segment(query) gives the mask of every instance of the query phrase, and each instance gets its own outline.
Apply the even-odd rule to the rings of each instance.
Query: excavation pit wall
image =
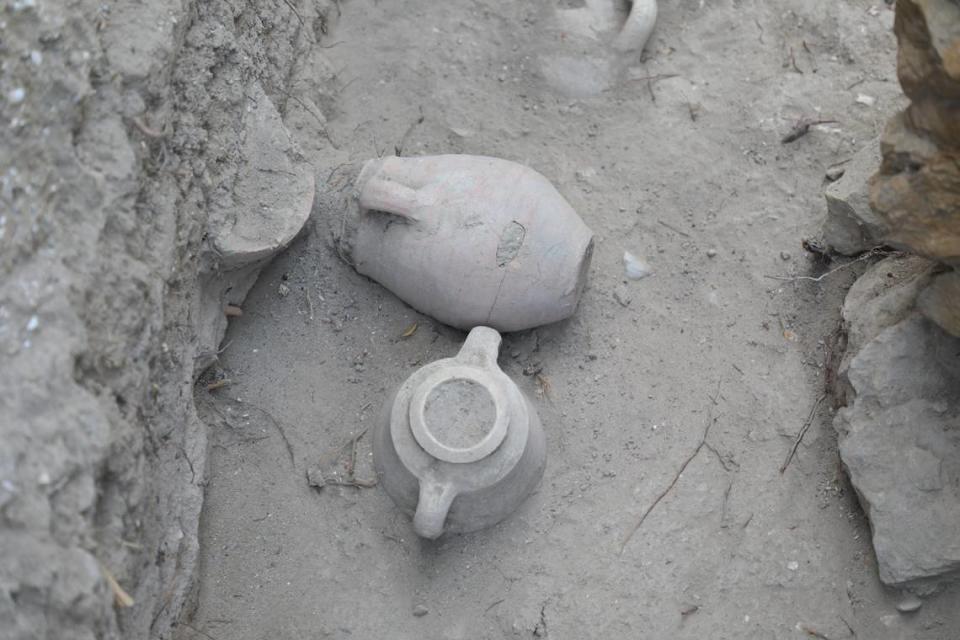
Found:
[[[299,231],[312,205],[314,174],[283,121],[322,120],[325,76],[303,79],[296,63],[312,55],[337,14],[330,2],[180,0],[61,3],[57,0],[6,0],[0,4],[0,92],[0,393],[0,634],[5,638],[169,638],[194,590],[207,447],[206,431],[193,406],[195,377],[216,360],[226,323],[225,305],[240,305],[262,266]],[[297,114],[291,113],[289,94],[298,82]]]

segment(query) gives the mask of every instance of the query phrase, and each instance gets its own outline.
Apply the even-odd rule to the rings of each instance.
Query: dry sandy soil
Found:
[[[323,182],[335,166],[384,154],[478,153],[525,162],[551,179],[595,232],[597,242],[589,285],[576,316],[565,323],[505,336],[500,365],[535,399],[548,437],[548,466],[539,490],[510,518],[491,530],[424,543],[380,488],[308,486],[308,469],[349,465],[352,439],[373,427],[386,394],[421,364],[456,353],[464,334],[436,324],[342,263],[330,247],[322,218],[265,272],[229,331],[219,366],[232,384],[196,398],[211,428],[211,457],[203,523],[199,606],[182,635],[185,639],[430,638],[768,638],[955,639],[960,637],[960,594],[952,589],[926,600],[918,613],[898,613],[900,594],[883,589],[877,578],[868,525],[838,463],[829,399],[821,404],[790,466],[781,474],[781,464],[824,388],[824,362],[842,298],[862,262],[815,282],[775,280],[768,276],[819,274],[829,269],[801,250],[800,239],[818,233],[825,170],[873,141],[902,100],[896,80],[892,12],[883,2],[820,0],[681,0],[661,3],[660,21],[644,56],[613,57],[606,44],[610,34],[577,34],[563,17],[582,3],[491,0],[407,1],[350,0],[325,38],[326,58],[306,61],[337,82],[311,126],[304,116],[299,140]],[[625,281],[622,260],[625,249],[648,260],[655,274],[641,281]],[[802,118],[836,120],[787,145],[780,140]],[[356,478],[373,478],[368,433],[357,440]],[[640,516],[673,481],[710,426],[706,442],[638,529]]]

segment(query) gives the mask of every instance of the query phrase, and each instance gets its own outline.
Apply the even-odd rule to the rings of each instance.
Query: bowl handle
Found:
[[[419,499],[413,521],[415,531],[418,536],[429,539],[436,539],[443,533],[446,518],[453,500],[458,493],[452,484],[444,484],[425,478],[420,481]]]
[[[464,344],[456,357],[459,362],[476,366],[487,370],[496,369],[499,350],[502,340],[500,334],[492,328],[481,326],[477,326],[470,331]]]

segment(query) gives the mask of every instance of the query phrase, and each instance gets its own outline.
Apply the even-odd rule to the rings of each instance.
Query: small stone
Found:
[[[281,283],[278,288],[278,292],[281,297],[286,297],[290,293],[290,289],[285,283]]]
[[[14,89],[9,92],[8,97],[9,101],[13,104],[18,104],[22,102],[25,98],[26,91],[23,87],[19,87]]]
[[[834,182],[843,176],[846,170],[843,165],[834,165],[827,168],[825,175],[826,179],[831,182]]]
[[[786,251],[781,251],[780,254],[781,259],[785,261],[789,261],[792,257],[790,253]]]
[[[536,375],[542,372],[543,368],[543,364],[540,362],[534,362],[524,367],[522,371],[523,375],[527,376],[531,376]]]
[[[412,612],[415,617],[422,617],[428,614],[429,612],[428,608],[421,604],[415,605]]]
[[[326,485],[326,480],[323,471],[318,467],[307,470],[307,475],[308,485],[320,489]]]
[[[876,97],[864,94],[859,94],[856,99],[856,103],[870,107],[875,105],[877,100]]]
[[[799,568],[799,563],[796,561],[791,561],[787,563],[787,568],[791,571],[797,571]]]
[[[896,609],[902,613],[910,613],[918,611],[921,607],[923,603],[920,598],[912,594],[909,594],[896,604]]]
[[[710,258],[712,258],[716,256],[717,255],[717,251],[715,249],[711,248],[706,251],[706,255]]]

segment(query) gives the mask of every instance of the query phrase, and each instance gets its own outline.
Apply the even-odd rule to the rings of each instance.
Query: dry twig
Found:
[[[817,638],[821,640],[831,640],[830,637],[810,627],[805,625],[800,625],[800,629],[809,636]]]
[[[112,573],[106,566],[101,563],[101,570],[105,579],[113,594],[116,605],[123,608],[127,608],[134,605],[134,600],[120,585]]]
[[[792,45],[789,50],[790,60],[791,65],[794,71],[802,75],[803,71],[798,67],[794,53]]]
[[[836,120],[828,119],[820,119],[816,120],[810,119],[802,119],[796,123],[789,133],[781,139],[781,144],[787,144],[799,139],[807,134],[812,126],[821,124],[836,123]]]
[[[231,380],[225,378],[208,383],[206,387],[207,391],[213,391],[224,387],[231,384]]]
[[[303,17],[298,10],[290,0],[283,0],[291,10],[296,16],[301,25],[303,25],[304,21]]]
[[[640,528],[646,519],[654,509],[667,495],[671,491],[678,481],[687,467],[706,444],[710,429],[714,421],[712,414],[712,410],[708,410],[707,421],[703,434],[698,444],[681,465],[675,474],[672,480],[666,488],[662,491],[646,509],[621,543],[620,554],[622,554],[627,544],[633,536]]]
[[[658,223],[680,235],[689,238],[691,237],[691,235],[662,220],[658,219]]]
[[[825,394],[821,394],[814,403],[806,420],[795,438],[793,445],[779,471],[783,474],[793,458],[801,442],[812,423],[817,409],[825,398]]]
[[[164,136],[162,131],[152,128],[147,125],[142,117],[134,117],[130,119],[136,127],[146,136],[152,138],[159,138]]]
[[[791,282],[804,280],[805,281],[820,282],[829,276],[850,266],[868,259],[874,256],[881,255],[893,254],[897,252],[888,252],[885,248],[877,247],[863,254],[852,260],[816,277],[810,276],[777,276],[765,275],[766,278],[780,281]]]

